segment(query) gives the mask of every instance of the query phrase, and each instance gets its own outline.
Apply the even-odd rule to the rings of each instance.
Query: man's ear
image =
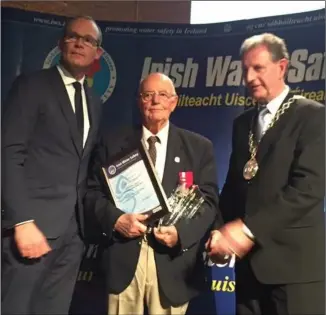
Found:
[[[102,55],[104,51],[102,47],[98,47],[96,53],[95,59],[97,60],[100,59],[100,58]]]
[[[279,60],[280,73],[280,77],[283,78],[284,78],[288,68],[289,62],[286,58],[282,58],[284,59]]]
[[[172,113],[175,109],[177,105],[178,101],[178,96],[176,95],[175,97],[174,95],[174,99],[172,104],[171,105],[171,111]]]
[[[58,40],[58,41],[57,45],[60,51],[62,52],[63,50],[63,46],[64,44],[63,39],[62,39]]]

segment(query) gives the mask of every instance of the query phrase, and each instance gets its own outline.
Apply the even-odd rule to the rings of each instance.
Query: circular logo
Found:
[[[109,54],[103,49],[103,53],[100,59],[95,61],[89,70],[86,75],[86,79],[88,86],[94,89],[98,95],[100,95],[102,103],[105,103],[112,94],[114,90],[116,83],[117,75],[115,65],[113,60]],[[47,56],[43,64],[43,68],[49,68],[59,63],[61,52],[57,45]]]
[[[116,167],[114,165],[110,165],[112,166],[109,166],[108,171],[110,175],[114,175],[116,172]]]

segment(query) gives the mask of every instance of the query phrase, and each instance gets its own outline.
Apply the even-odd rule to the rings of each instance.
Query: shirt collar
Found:
[[[143,124],[142,128],[143,134],[143,138],[144,142],[147,142],[147,139],[152,136],[157,136],[159,139],[161,144],[163,143],[167,143],[168,138],[169,126],[169,120],[166,125],[155,135],[150,132]]]
[[[82,87],[83,86],[85,78],[85,76],[83,76],[83,78],[79,80],[76,80],[62,64],[58,64],[57,67],[58,70],[61,76],[65,86],[70,85],[77,81],[81,83]]]
[[[275,115],[277,111],[283,102],[289,92],[289,86],[286,85],[283,91],[275,98],[266,105],[266,106],[271,114],[274,115]]]

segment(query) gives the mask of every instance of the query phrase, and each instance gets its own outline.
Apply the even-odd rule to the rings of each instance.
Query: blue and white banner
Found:
[[[271,32],[285,39],[289,49],[291,65],[288,72],[287,81],[292,91],[323,103],[325,102],[325,9],[313,12],[225,23],[202,25],[188,25],[148,23],[106,22],[98,21],[103,33],[103,43],[104,53],[99,62],[95,63],[88,75],[88,84],[94,87],[104,103],[103,121],[108,129],[123,124],[129,124],[140,120],[136,103],[137,90],[141,78],[154,71],[166,72],[173,80],[179,97],[178,109],[172,114],[171,121],[177,125],[197,132],[211,139],[214,145],[218,170],[217,176],[220,188],[222,188],[228,167],[229,157],[231,149],[231,133],[233,119],[245,109],[255,104],[252,98],[247,95],[243,82],[241,63],[239,57],[239,48],[245,38],[254,34],[265,32]],[[52,66],[58,62],[60,55],[57,45],[65,19],[59,16],[29,12],[2,7],[2,100],[6,95],[10,86],[17,75]],[[188,313],[234,314],[235,283],[233,271],[234,261],[231,261],[227,266],[218,266],[208,263],[208,272],[210,281],[206,292],[191,303]],[[71,312],[75,314],[96,314],[105,311],[106,298],[100,269],[95,259],[101,251],[96,244],[87,248],[76,288],[76,292]]]

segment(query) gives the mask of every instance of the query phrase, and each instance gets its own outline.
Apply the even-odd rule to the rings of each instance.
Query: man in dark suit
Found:
[[[204,283],[204,267],[201,259],[205,241],[215,219],[220,223],[221,217],[218,211],[218,192],[216,180],[216,169],[212,143],[208,139],[189,131],[178,128],[168,121],[176,106],[178,98],[171,80],[163,74],[153,72],[140,84],[139,105],[142,116],[142,126],[112,136],[104,135],[98,148],[91,173],[89,190],[86,197],[87,208],[95,212],[102,231],[106,236],[108,245],[105,249],[103,266],[106,270],[107,280],[109,314],[143,314],[145,305],[149,314],[185,314],[189,300],[197,294]],[[101,170],[116,154],[139,143],[143,139],[150,153],[153,149],[148,142],[155,138],[154,149],[156,157],[152,158],[159,179],[168,197],[177,186],[183,172],[193,177],[193,183],[199,186],[205,197],[205,201],[200,215],[189,221],[181,221],[174,226],[154,228],[153,232],[145,235],[147,228],[145,221],[148,217],[143,214],[128,214],[114,205]]]
[[[20,76],[14,83],[4,107],[2,126],[2,204],[4,212],[3,228],[2,281],[2,314],[68,314],[70,303],[83,250],[81,235],[83,228],[83,217],[81,202],[86,190],[86,180],[89,158],[96,139],[100,110],[100,102],[85,84],[85,74],[94,61],[100,58],[102,51],[100,47],[102,35],[94,20],[88,17],[79,17],[71,20],[66,26],[60,44],[62,55],[60,64],[50,69],[42,70],[27,76]]]
[[[324,280],[325,260],[325,215],[324,211],[325,177],[325,106],[316,102],[292,94],[285,82],[289,60],[289,56],[286,45],[282,39],[272,34],[263,34],[254,36],[244,41],[240,50],[242,59],[245,82],[253,97],[258,103],[257,107],[246,111],[235,120],[233,129],[232,150],[228,174],[220,196],[220,206],[226,225],[220,229],[213,231],[207,246],[212,259],[226,255],[235,254],[239,257],[235,268],[236,274],[236,290],[237,314],[293,314],[324,314],[325,300]]]

